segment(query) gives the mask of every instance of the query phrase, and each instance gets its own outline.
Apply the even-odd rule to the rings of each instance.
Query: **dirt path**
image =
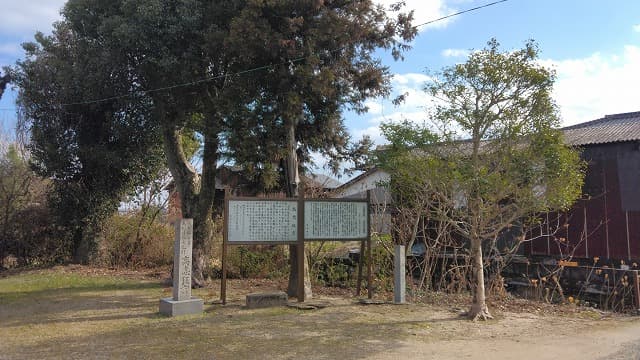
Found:
[[[597,320],[584,319],[557,318],[526,314],[504,313],[505,318],[489,324],[477,324],[455,321],[445,325],[439,330],[452,335],[450,339],[446,339],[446,335],[437,335],[427,339],[416,336],[406,341],[398,348],[373,355],[367,359],[476,359],[488,359],[495,360],[502,359],[537,360],[552,359],[575,360],[595,359],[600,360],[640,360],[640,318],[621,318]]]

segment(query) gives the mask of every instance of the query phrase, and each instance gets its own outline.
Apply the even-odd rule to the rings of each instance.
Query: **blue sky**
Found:
[[[464,61],[469,50],[482,48],[490,38],[495,37],[505,50],[520,48],[527,39],[534,38],[541,47],[541,63],[556,69],[558,76],[554,96],[560,108],[565,125],[596,119],[606,114],[635,111],[640,111],[640,95],[637,89],[640,82],[640,0],[613,0],[608,2],[591,0],[508,0],[508,1],[458,16],[423,27],[403,62],[395,62],[383,54],[384,63],[389,66],[394,74],[393,85],[395,94],[409,92],[407,103],[397,108],[384,99],[371,99],[369,113],[364,115],[347,114],[346,123],[355,138],[367,133],[380,143],[378,127],[381,121],[396,121],[404,118],[416,121],[424,120],[424,107],[430,100],[420,90],[426,78],[425,69],[436,71],[442,67]],[[59,18],[58,12],[65,0],[0,0],[0,62],[0,66],[10,65],[23,55],[19,43],[32,40],[35,30],[50,32],[51,23]],[[486,4],[492,0],[406,0],[407,6],[416,10],[416,23],[422,23],[448,14]],[[14,93],[10,92],[0,101],[0,125],[9,130],[15,122]],[[377,0],[388,5],[396,0]]]

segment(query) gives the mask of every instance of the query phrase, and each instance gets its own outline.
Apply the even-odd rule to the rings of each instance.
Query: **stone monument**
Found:
[[[193,230],[193,219],[180,219],[176,221],[175,228],[174,258],[173,277],[173,298],[161,298],[159,310],[161,314],[172,316],[201,313],[203,312],[203,300],[191,296],[191,280],[192,258]]]

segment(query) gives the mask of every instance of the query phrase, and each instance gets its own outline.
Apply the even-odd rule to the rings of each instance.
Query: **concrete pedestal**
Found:
[[[171,316],[176,316],[202,313],[204,303],[202,299],[196,298],[194,297],[188,300],[173,300],[173,298],[164,298],[160,300],[159,312],[164,315]]]
[[[279,292],[257,293],[250,294],[246,296],[246,305],[248,309],[271,307],[286,306],[288,302],[288,298],[286,293],[278,291]]]

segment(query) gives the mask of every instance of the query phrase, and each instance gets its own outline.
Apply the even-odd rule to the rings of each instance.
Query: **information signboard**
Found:
[[[306,200],[304,204],[304,236],[305,240],[346,240],[367,239],[368,217],[368,202],[342,201],[310,201]]]
[[[368,244],[367,253],[362,258],[367,257],[371,259],[371,242],[369,231],[369,193],[366,200],[326,199],[304,199],[303,187],[298,198],[277,199],[231,198],[227,190],[225,197],[225,204],[222,260],[221,301],[226,304],[226,289],[227,267],[226,254],[228,245],[269,244],[295,244],[298,260],[296,265],[300,274],[304,273],[304,245],[306,240],[331,240],[344,241],[361,240],[361,254],[365,254],[365,244]],[[299,302],[304,302],[304,276],[298,276],[297,297]],[[368,297],[372,298],[371,261],[369,261],[367,270],[368,284]],[[359,296],[362,279],[362,262],[359,262],[357,288],[357,293]]]
[[[297,240],[297,201],[272,200],[229,200],[228,205],[228,243],[295,243]]]

